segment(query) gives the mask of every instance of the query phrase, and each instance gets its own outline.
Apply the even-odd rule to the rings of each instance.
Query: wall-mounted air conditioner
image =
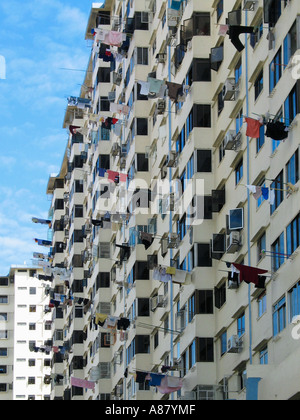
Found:
[[[236,83],[234,78],[230,78],[228,79],[227,79],[223,87],[222,93],[222,97],[223,101],[230,101],[235,99],[235,94],[237,90],[237,88]]]
[[[244,0],[243,9],[244,10],[249,10],[254,11],[257,4],[258,4],[258,0]]]
[[[227,238],[227,253],[232,254],[236,253],[240,248],[242,244],[241,235],[242,234],[238,231],[233,231]]]
[[[229,130],[226,135],[224,139],[224,146],[225,150],[233,150],[235,146],[236,140],[236,132],[233,130]]]
[[[152,297],[150,301],[151,311],[153,312],[158,308],[166,307],[165,306],[165,300],[163,295],[159,295]]]
[[[234,335],[228,339],[227,352],[230,353],[240,353],[242,349],[242,341],[240,337],[236,335]]]

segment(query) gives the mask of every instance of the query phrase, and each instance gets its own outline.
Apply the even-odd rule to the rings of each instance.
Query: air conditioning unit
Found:
[[[234,335],[228,339],[227,350],[228,353],[240,353],[242,349],[242,342],[240,337],[236,335]]]
[[[87,222],[85,225],[84,230],[86,234],[88,234],[92,232],[92,228],[93,228],[91,223]]]
[[[165,300],[163,295],[158,295],[153,297],[152,296],[150,303],[151,307],[151,311],[154,312],[157,308],[161,308],[165,307]]]
[[[164,113],[166,109],[166,101],[164,99],[160,99],[159,101],[158,99],[157,106],[157,111],[158,115],[160,115],[164,114]]]
[[[165,53],[158,53],[156,56],[156,58],[157,62],[162,64],[166,63],[167,58],[167,54]]]
[[[228,289],[233,290],[237,289],[239,288],[239,284],[237,282],[230,280],[228,282]]]
[[[224,141],[224,146],[225,150],[232,150],[235,148],[236,140],[236,132],[233,130],[229,130],[226,135]]]
[[[171,249],[177,249],[179,244],[179,235],[177,234],[172,233],[169,235],[169,239],[168,248]]]
[[[240,248],[242,245],[242,237],[240,232],[238,231],[233,231],[227,238],[227,253],[232,254],[236,253]]]
[[[119,144],[118,143],[114,143],[112,147],[112,148],[111,152],[113,157],[118,156],[121,150],[121,148]]]
[[[255,10],[255,6],[257,5],[258,1],[256,0],[244,0],[243,9],[244,10],[251,10],[251,11]]]
[[[108,101],[110,102],[114,102],[116,98],[116,92],[114,91],[110,92],[108,94]]]
[[[121,397],[123,394],[123,385],[121,384],[122,385],[117,385],[116,388],[116,395],[117,397]]]
[[[88,187],[88,192],[91,193],[93,189],[93,183],[91,182]]]
[[[222,95],[223,101],[230,101],[234,97],[236,90],[236,83],[234,78],[231,78],[227,79],[223,87]]]
[[[182,311],[177,312],[175,316],[175,327],[176,331],[181,332],[185,329],[185,325],[186,313],[183,309]]]
[[[121,158],[120,161],[120,169],[125,169],[126,167],[126,158]]]
[[[169,155],[168,160],[167,167],[170,168],[175,167],[177,163],[177,152],[175,151],[171,151]]]

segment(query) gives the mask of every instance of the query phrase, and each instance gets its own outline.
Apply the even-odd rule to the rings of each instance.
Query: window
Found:
[[[217,4],[217,9],[216,7],[217,13],[217,21],[218,23],[223,13],[224,9],[224,0],[219,0]]]
[[[283,201],[284,197],[283,190],[284,186],[283,181],[283,170],[276,178],[272,184],[271,185],[271,189],[274,189],[275,191],[275,201],[274,205],[271,206],[271,214],[273,214]]]
[[[110,67],[106,67],[106,68],[99,67],[97,75],[97,86],[100,83],[110,83]]]
[[[193,107],[193,127],[208,128],[212,127],[211,126],[211,105],[207,105],[195,104]]]
[[[284,40],[284,50],[283,54],[284,60],[284,65],[288,64],[291,58],[297,50],[297,19],[287,35]]]
[[[218,287],[215,288],[215,304],[216,308],[220,309],[226,302],[226,284],[225,282],[222,286]]]
[[[213,314],[213,290],[198,290],[194,293],[196,293],[196,313],[199,314]]]
[[[235,170],[235,177],[236,185],[238,185],[243,177],[243,159],[242,159],[237,166]]]
[[[260,128],[259,134],[259,138],[256,139],[257,145],[257,153],[259,153],[259,152],[265,143],[265,132],[264,130],[265,128],[263,124]]]
[[[149,168],[149,162],[148,157],[144,154],[137,154],[137,171],[140,172],[148,172]]]
[[[32,385],[35,384],[36,380],[35,382],[35,377],[28,377],[28,385]]]
[[[0,348],[0,357],[7,357],[8,355],[8,349],[6,348]]]
[[[266,233],[265,233],[261,235],[257,242],[257,262],[261,261],[262,257],[262,252],[265,251],[266,251]]]
[[[29,330],[34,331],[32,330],[36,330],[36,324],[34,323],[29,323]]]
[[[281,300],[276,303],[273,307],[273,335],[274,337],[278,335],[282,330],[286,328],[286,299],[284,296]]]
[[[138,316],[150,316],[150,311],[149,298],[138,298]]]
[[[214,339],[212,338],[200,338],[198,339],[199,351],[199,362],[214,362]]]
[[[194,82],[210,82],[211,80],[211,70],[210,61],[209,59],[199,58],[194,58],[190,69],[188,75],[188,79],[189,83],[187,83],[191,86]]]
[[[243,109],[241,109],[237,115],[236,118],[236,133],[237,135],[240,131],[243,125],[243,118],[244,120],[243,113]]]
[[[281,47],[279,50],[272,61],[269,68],[269,85],[270,93],[271,93],[279,81],[282,75],[282,52]]]
[[[7,318],[7,313],[0,313],[0,321],[7,321],[8,317]]]
[[[298,84],[296,84],[285,101],[284,106],[284,113],[285,121],[287,126],[290,125],[295,118],[299,111],[298,101],[298,97],[297,92]]]
[[[261,19],[260,21],[256,26],[253,33],[250,36],[250,45],[253,47],[251,48],[255,48],[256,45],[262,37],[263,35],[263,22]]]
[[[260,357],[259,355],[260,361],[260,365],[268,365],[268,348],[267,346],[263,348],[260,352]]]
[[[149,354],[150,352],[150,336],[148,335],[136,335],[135,339],[136,353],[137,354],[141,353],[145,354]]]
[[[289,322],[292,322],[294,316],[300,315],[300,282],[299,282],[289,291],[288,295],[289,301]]]
[[[258,317],[261,317],[265,312],[266,314],[267,306],[267,299],[266,292],[263,292],[263,294],[259,296],[257,300],[258,304]]]
[[[287,183],[290,183],[294,185],[299,181],[299,153],[298,148],[297,150],[290,160],[289,161],[286,166],[286,175]]]
[[[31,295],[35,295],[36,293],[36,287],[30,287],[29,290],[29,294]]]
[[[148,65],[148,48],[141,47],[137,47],[137,64],[140,65]]]
[[[211,267],[212,265],[212,261],[210,253],[210,244],[196,244],[195,247],[195,267]]]
[[[98,289],[99,288],[109,288],[110,286],[110,273],[108,272],[99,272],[97,278],[97,291]]]
[[[238,62],[238,63],[235,68],[235,82],[237,85],[242,75],[242,62],[240,58]]]
[[[212,170],[212,154],[211,150],[197,150],[197,172],[211,172]]]
[[[137,118],[136,120],[137,130],[136,134],[138,135],[145,136],[143,135],[147,136],[148,134],[148,119],[144,118]]]
[[[298,215],[290,224],[287,228],[287,253],[288,255],[292,255],[300,245],[300,215]]]
[[[0,278],[0,286],[8,286],[8,279],[7,277],[4,277]],[[30,277],[32,277],[31,275]]]
[[[191,322],[193,319],[195,315],[195,294],[193,294],[188,300],[188,322]]]
[[[245,313],[242,313],[239,317],[237,321],[237,333],[240,338],[244,333],[245,335]]]
[[[274,272],[275,272],[283,265],[285,261],[285,257],[281,254],[284,254],[285,250],[284,241],[284,233],[282,233],[278,239],[274,242],[271,248],[272,248],[273,257],[272,258],[272,267]]]
[[[196,338],[189,347],[189,369],[190,369],[195,365],[196,361]]]
[[[259,96],[263,89],[263,80],[264,82],[263,75],[263,70],[262,70],[256,80],[254,84],[255,96],[255,100],[257,100],[258,96]]]
[[[221,346],[221,356],[223,356],[227,351],[227,331],[225,331],[221,336],[220,340]]]

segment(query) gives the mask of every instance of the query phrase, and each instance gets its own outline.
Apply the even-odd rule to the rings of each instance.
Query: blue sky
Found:
[[[40,247],[34,243],[33,238],[47,239],[47,228],[32,223],[31,217],[47,218],[50,202],[46,194],[46,188],[50,174],[58,174],[68,138],[67,130],[62,128],[68,96],[78,96],[85,72],[60,70],[63,68],[86,70],[92,44],[85,40],[85,31],[92,2],[88,0],[0,0],[0,56],[5,56],[6,66],[6,80],[0,79],[0,142],[1,146],[0,161],[0,276],[7,275],[11,265],[31,264],[34,252],[47,252],[46,248]]]

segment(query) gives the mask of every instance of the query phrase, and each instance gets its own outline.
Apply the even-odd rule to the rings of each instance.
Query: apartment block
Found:
[[[63,124],[69,136],[59,175],[49,178],[47,192],[52,198],[50,212],[53,232],[52,269],[59,271],[52,284],[52,291],[65,299],[52,310],[52,343],[57,350],[52,357],[51,399],[78,400],[252,400],[299,399],[299,364],[300,348],[298,339],[300,247],[299,166],[299,103],[298,52],[300,47],[299,4],[296,0],[194,0],[184,1],[142,0],[108,1],[92,4],[85,37],[92,51],[78,98],[69,96]]]
[[[52,347],[51,342],[51,312],[45,310],[49,301],[46,284],[39,280],[38,275],[43,275],[43,270],[24,266],[12,266],[8,276],[1,278],[1,391],[0,396],[1,400],[50,400],[51,356]]]

